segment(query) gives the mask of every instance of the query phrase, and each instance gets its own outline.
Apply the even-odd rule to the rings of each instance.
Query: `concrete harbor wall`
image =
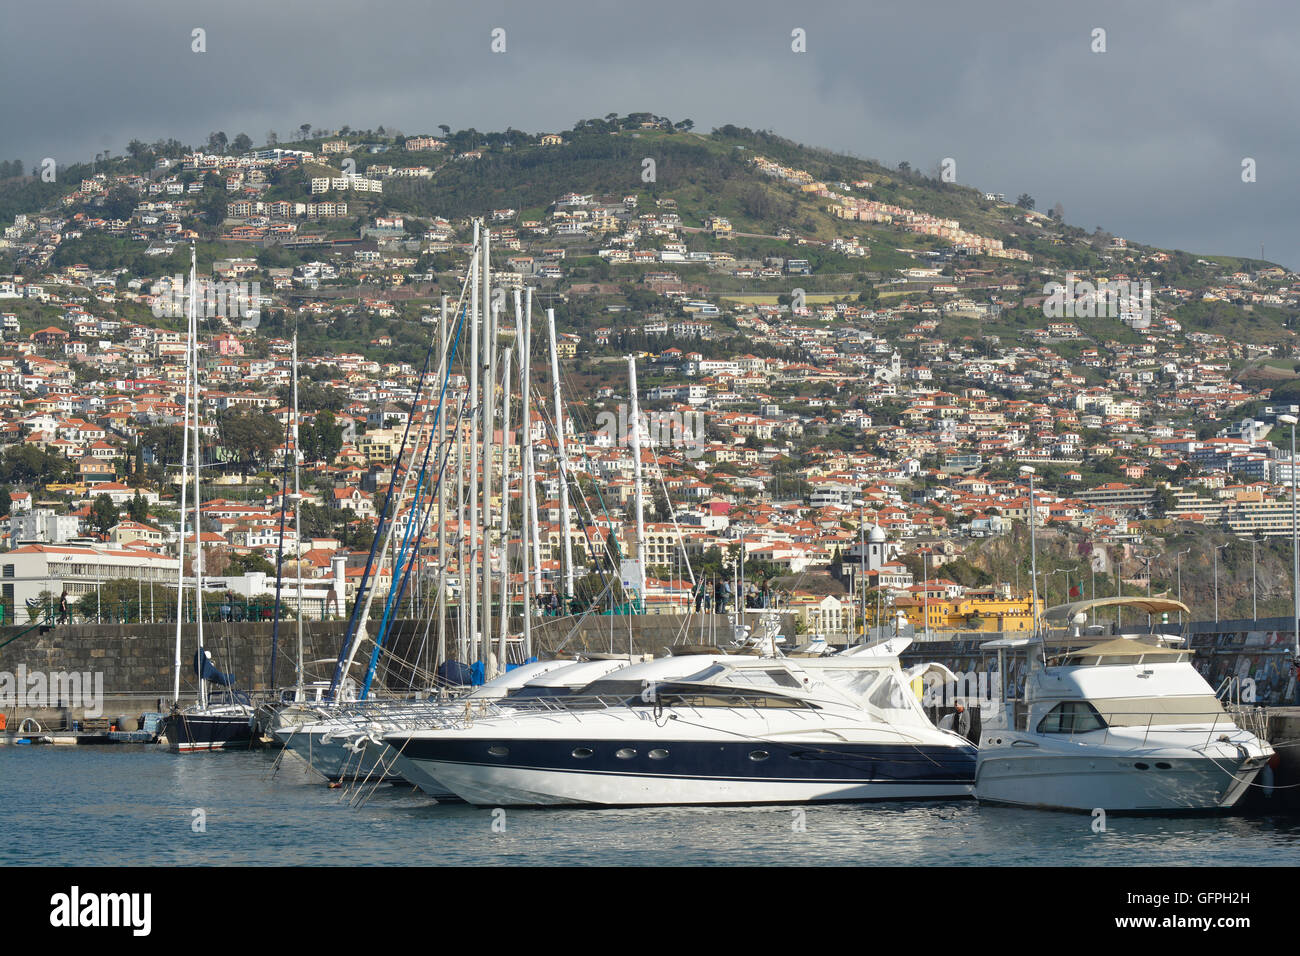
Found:
[[[132,716],[157,709],[172,697],[176,632],[175,623],[117,625],[69,624],[29,631],[0,650],[0,672],[11,674],[81,674],[102,675],[103,717]],[[234,623],[204,622],[205,646],[211,651],[219,671],[233,674],[241,688],[268,689],[273,623]],[[304,660],[335,659],[346,627],[345,621],[320,622],[304,621]],[[84,707],[65,707],[66,701],[54,700],[46,708],[5,708],[11,730],[25,716],[34,716],[43,723],[87,717]],[[292,683],[296,656],[296,623],[282,621],[276,683]],[[195,626],[186,624],[182,636],[182,695],[194,696]],[[0,643],[17,634],[16,628],[0,629]],[[327,666],[307,667],[308,677],[330,670]]]
[[[176,631],[174,623],[116,625],[70,624],[30,630],[0,650],[0,674],[87,674],[102,682],[105,717],[130,716],[157,709],[172,696]],[[733,629],[725,614],[613,616],[545,619],[533,626],[534,653],[615,652],[661,655],[674,643],[728,643]],[[272,622],[204,622],[204,641],[219,671],[233,675],[239,688],[263,693],[271,688]],[[430,670],[436,650],[437,628],[425,619],[396,621],[389,642],[394,661],[380,671],[380,679],[393,691],[405,690],[411,682],[411,662]],[[306,679],[329,680],[346,632],[347,621],[304,621],[303,633]],[[296,621],[281,621],[275,685],[292,684],[297,653]],[[84,708],[63,706],[67,701],[51,700],[48,707],[3,708],[11,728],[27,715],[58,723],[84,717]],[[185,624],[182,635],[182,698],[194,696],[195,625]],[[0,644],[20,633],[18,628],[0,628]],[[448,645],[454,655],[456,644],[455,620],[448,627]],[[782,631],[793,637],[793,618],[784,614]],[[510,629],[517,634],[521,622],[513,620]]]

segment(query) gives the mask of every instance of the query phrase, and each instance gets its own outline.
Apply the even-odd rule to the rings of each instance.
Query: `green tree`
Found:
[[[250,552],[246,554],[232,554],[226,573],[232,575],[239,575],[251,572],[261,572],[273,576],[276,572],[275,566],[262,555],[256,552]]]
[[[1177,507],[1178,500],[1170,486],[1162,485],[1155,489],[1152,502],[1152,513],[1156,516],[1162,516]]]
[[[34,485],[66,481],[71,475],[72,465],[65,456],[43,450],[34,446],[23,445],[8,448],[0,460],[0,481],[7,484]]]
[[[616,574],[619,570],[622,558],[621,548],[614,532],[611,528],[606,534],[605,543],[604,563],[609,570]]]
[[[305,459],[312,462],[317,461],[332,462],[342,449],[343,443],[343,432],[333,413],[328,410],[321,410],[312,422],[301,428],[300,433],[301,446]]]
[[[180,425],[157,425],[144,428],[139,435],[140,447],[149,449],[158,463],[164,465],[171,463],[179,464],[183,455],[184,443],[184,435]]]
[[[219,424],[223,447],[234,455],[242,473],[246,476],[266,463],[275,449],[283,439],[283,432],[280,424],[274,417],[262,412],[233,412],[221,417]]]
[[[199,203],[198,209],[205,222],[214,227],[219,226],[223,223],[227,215],[228,200],[224,189],[210,191]]]
[[[37,596],[34,602],[28,604],[27,609],[28,620],[33,622],[49,613],[57,614],[58,608],[59,595],[49,590],[42,590]]]
[[[102,535],[106,535],[110,529],[118,523],[120,519],[118,508],[107,493],[101,493],[92,501],[89,520],[92,527]]]
[[[128,513],[131,520],[142,523],[147,522],[149,513],[148,503],[138,489],[128,504]]]
[[[126,220],[130,218],[139,200],[139,194],[126,187],[116,187],[109,192],[103,201],[100,208],[106,219]]]
[[[587,574],[575,581],[574,590],[574,599],[578,608],[584,610],[594,604],[605,607],[624,603],[627,598],[617,575],[593,572]],[[611,589],[609,593],[604,593],[607,586]]]

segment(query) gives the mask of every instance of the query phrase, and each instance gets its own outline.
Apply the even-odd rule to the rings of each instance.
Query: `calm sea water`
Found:
[[[409,788],[382,786],[354,806],[355,791],[331,790],[291,755],[277,766],[275,752],[175,755],[158,748],[3,747],[0,755],[0,865],[332,865],[598,864],[663,865],[725,864],[1018,865],[1194,865],[1293,866],[1300,862],[1300,818],[1287,816],[1183,818],[1110,818],[1106,833],[1093,833],[1089,816],[979,806],[974,802],[815,806],[807,808],[802,832],[790,807],[506,810],[504,832],[493,832],[493,810],[436,802]],[[194,809],[203,809],[207,832],[193,832]]]

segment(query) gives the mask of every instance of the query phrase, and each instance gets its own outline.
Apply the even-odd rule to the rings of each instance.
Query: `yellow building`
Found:
[[[929,630],[946,630],[980,632],[1030,632],[1034,623],[1031,597],[1001,597],[984,594],[975,594],[955,599],[931,596],[929,600]],[[918,595],[895,600],[893,614],[902,611],[912,627],[922,631],[926,627],[925,606]],[[1040,619],[1044,610],[1044,603],[1040,598],[1038,610]],[[872,616],[873,609],[868,610],[868,619]]]
[[[357,449],[371,463],[385,463],[393,461],[402,443],[403,430],[397,429],[374,429],[359,436],[357,442]]]

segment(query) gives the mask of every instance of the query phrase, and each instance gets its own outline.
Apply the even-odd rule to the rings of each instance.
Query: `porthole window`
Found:
[[[1143,762],[1139,762],[1134,765],[1136,769],[1141,770],[1145,770],[1149,769],[1149,765]]]
[[[573,749],[572,756],[579,759],[585,759],[591,757],[593,753],[593,749],[582,747]]]
[[[1157,762],[1155,765],[1157,769],[1166,770],[1172,769],[1172,765],[1167,762]]]
[[[657,749],[659,748],[650,750],[648,755],[650,759],[659,760],[667,758],[669,754],[669,751],[665,749]]]
[[[495,745],[488,748],[488,753],[493,756],[500,757],[508,756],[509,751],[507,747],[499,745]]]
[[[758,750],[750,752],[749,757],[752,761],[758,762],[766,760],[770,757],[770,753],[766,751]]]
[[[636,756],[637,751],[632,748],[622,748],[616,751],[616,757],[623,760],[631,759]]]

